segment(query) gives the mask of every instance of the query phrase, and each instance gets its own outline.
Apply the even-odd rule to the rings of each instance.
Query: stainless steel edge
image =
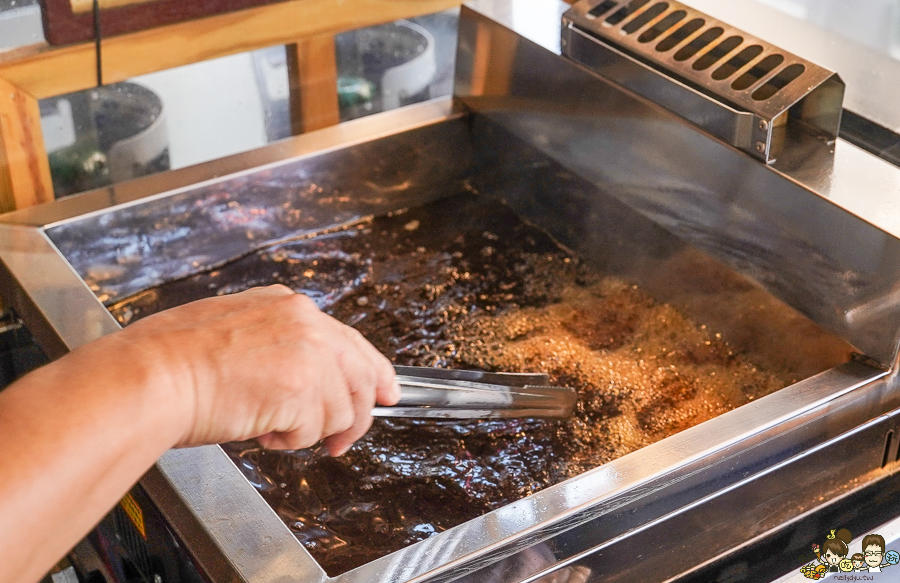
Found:
[[[712,494],[790,458],[803,449],[813,448],[899,405],[895,380],[884,370],[853,362],[828,371],[529,497],[335,578],[342,583],[377,581],[446,581],[475,572],[509,556],[520,566],[523,553],[560,534],[610,525],[609,537],[618,536],[615,529],[634,529],[693,504],[700,493]],[[528,127],[531,143],[597,181],[618,188],[643,212],[690,239],[688,227],[713,217],[726,232],[735,224],[749,229],[742,212],[769,219],[756,225],[787,229],[781,215],[818,220],[822,195],[811,191],[787,173],[764,168],[739,152],[723,146],[642,102],[619,114],[647,113],[648,125],[610,125],[607,134],[624,151],[617,153],[606,144],[565,142],[556,138],[576,136],[565,102],[550,103],[526,96],[512,103],[499,91],[468,102],[513,129]],[[199,559],[205,566],[223,562],[222,577],[253,582],[323,580],[304,550],[254,492],[219,448],[213,447],[167,453],[143,484],[179,532],[203,531]],[[55,287],[71,291],[77,310],[109,314],[43,234],[43,219],[55,224],[104,211],[116,204],[137,204],[162,195],[142,181],[138,199],[114,198],[97,193],[27,213],[6,216],[0,228],[1,258],[9,274],[2,291],[20,295],[19,303],[34,302],[37,316],[25,322],[37,332],[67,330],[69,320],[82,327],[86,321],[60,301],[69,292],[53,293]],[[892,235],[828,202],[823,218],[795,237],[838,255],[842,249],[829,247],[816,230],[850,224],[844,236],[853,236],[853,253],[879,250],[883,255],[841,258],[858,266],[871,259],[867,274],[896,258]],[[679,173],[681,165],[691,163],[704,172],[728,174],[714,162],[728,161],[729,179],[711,183],[734,188],[699,192],[709,203],[740,201],[719,207],[726,213],[698,216],[696,223],[685,222],[685,215],[669,215],[676,194],[687,195],[699,186]],[[577,83],[564,87],[588,101],[607,99],[590,77],[572,77]],[[696,146],[699,150],[665,159],[652,145],[651,132],[683,147]],[[665,166],[669,174],[651,176],[655,184],[632,180],[634,171]],[[518,40],[519,47],[560,53],[552,38],[542,37],[537,44]],[[73,342],[86,341],[115,329],[106,324],[72,337]],[[637,156],[627,137],[635,128],[649,133],[634,135],[647,151]],[[894,272],[888,272],[869,299],[881,300]],[[832,324],[847,315],[806,308]],[[518,115],[537,109],[565,114],[537,119]],[[479,2],[502,17],[510,2]],[[539,53],[528,64],[535,75],[544,76]],[[597,156],[604,156],[610,174],[597,177]],[[585,130],[596,131],[588,115],[573,118]],[[45,265],[57,272],[48,285],[38,273]],[[232,522],[245,510],[251,513],[247,529]],[[787,196],[783,200],[761,195],[770,187]],[[559,75],[578,66],[554,61]],[[895,324],[892,306],[881,313],[888,324]],[[883,330],[869,344],[883,349]],[[578,146],[583,158],[567,157]],[[551,562],[565,559],[562,554],[544,558]],[[490,104],[508,108],[495,115]],[[337,136],[327,148],[342,147]],[[810,154],[814,159],[822,150],[813,147]],[[686,211],[697,211],[688,199]],[[548,120],[559,132],[547,130]],[[403,119],[389,115],[381,121]]]
[[[729,144],[746,151],[753,149],[754,117],[753,113],[736,109],[676,80],[663,77],[660,73],[613,46],[599,43],[587,33],[576,28],[570,28],[564,31],[566,36],[562,41],[565,46],[567,56],[604,76],[684,117]],[[763,160],[769,159],[768,148],[755,154]],[[770,142],[765,136],[761,136],[764,143]]]
[[[825,501],[837,502],[851,492],[860,490],[898,471],[896,447],[889,448],[885,464],[885,435],[896,432],[900,423],[900,409],[894,409],[820,444],[798,452],[782,462],[771,465],[761,472],[749,474],[729,487],[723,488],[657,520],[647,522],[631,532],[594,545],[589,533],[566,532],[564,536],[569,549],[585,542],[585,550],[557,563],[534,572],[520,583],[558,578],[573,572],[590,573],[591,581],[675,581],[709,563],[725,557],[744,544],[777,531],[789,532],[793,535],[787,545],[778,551],[787,556],[801,557],[810,555],[808,543],[828,531],[825,524],[817,531],[796,525],[798,519],[811,512]],[[749,581],[770,575],[755,566],[733,562],[719,570],[719,576],[726,580]],[[619,557],[641,556],[640,561],[622,561]],[[594,528],[603,529],[604,525],[598,521]],[[839,463],[852,458],[853,463]]]
[[[361,583],[371,581],[450,581],[467,575],[472,580],[516,580],[532,573],[527,570],[549,568],[554,561],[565,562],[566,552],[558,552],[537,562],[532,555],[534,546],[568,532],[575,536],[581,529],[591,534],[582,543],[583,548],[569,543],[566,551],[572,555],[650,523],[781,461],[831,438],[899,405],[900,395],[886,389],[886,372],[856,363],[850,363],[818,375],[608,463],[600,467],[337,577],[339,583]],[[518,565],[515,577],[497,579],[498,563]],[[728,544],[743,542],[732,538]]]
[[[321,582],[327,579],[326,573],[303,548],[281,519],[237,469],[219,446],[207,446],[198,448],[171,450],[162,456],[154,468],[141,482],[148,494],[163,512],[168,522],[188,545],[199,566],[215,581],[239,580],[255,583],[282,583],[290,581]]]
[[[41,229],[12,225],[0,225],[0,285],[5,303],[23,319],[48,357],[56,358],[95,339],[119,329],[119,325],[46,236]]]
[[[614,25],[603,22],[603,17],[616,13],[614,8],[597,19],[589,15],[589,10],[599,3],[594,0],[581,0],[565,13],[564,26],[567,21],[615,46],[620,46],[675,74],[700,85],[713,92],[721,99],[726,99],[739,105],[741,109],[756,113],[770,120],[798,101],[805,94],[833,76],[834,72],[810,61],[799,54],[793,54],[776,45],[749,34],[735,20],[723,21],[675,0],[670,0],[662,12],[632,32],[619,31],[656,4],[648,3]],[[781,68],[796,63],[804,65],[803,73],[769,99],[755,100],[750,98],[750,94]],[[749,69],[754,61],[773,53],[779,54],[786,59],[746,89],[739,91],[731,88],[731,84],[741,71]],[[749,45],[757,45],[764,50],[725,78],[719,79],[712,78],[711,73],[730,57]],[[700,19],[706,24],[665,52],[654,49],[653,45],[682,24],[696,18]],[[683,61],[677,61],[670,55],[713,25],[724,31],[711,42]],[[686,12],[684,18],[651,42],[638,41],[639,34],[672,12],[678,10]],[[704,69],[693,68],[693,63],[705,55],[719,42],[733,36],[743,39],[734,48]],[[797,88],[790,87],[797,82]]]

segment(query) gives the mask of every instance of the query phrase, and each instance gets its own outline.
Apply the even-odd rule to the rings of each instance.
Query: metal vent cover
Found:
[[[674,0],[581,0],[563,15],[562,48],[565,55],[629,89],[681,115],[717,137],[769,163],[773,161],[785,144],[784,136],[789,125],[802,124],[829,140],[837,138],[841,118],[844,84],[836,73],[811,62]]]

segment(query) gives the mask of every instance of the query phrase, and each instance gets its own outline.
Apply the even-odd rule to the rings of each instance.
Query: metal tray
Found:
[[[482,1],[462,10],[456,101],[440,100],[359,120],[220,161],[89,193],[0,217],[0,291],[52,358],[119,328],[86,280],[104,251],[102,240],[130,230],[145,233],[150,244],[120,274],[118,293],[237,254],[296,225],[265,223],[254,240],[214,222],[177,240],[153,241],[153,217],[178,217],[174,209],[215,204],[216,192],[245,200],[269,196],[258,185],[280,177],[352,194],[299,228],[317,229],[431,200],[463,182],[503,196],[508,204],[604,271],[632,278],[658,297],[731,331],[756,326],[765,339],[753,347],[760,355],[790,361],[807,380],[330,580],[342,582],[483,580],[534,581],[555,572],[556,580],[661,580],[674,577],[792,519],[812,505],[839,495],[850,482],[861,486],[896,470],[897,446],[884,438],[898,429],[894,411],[900,404],[893,372],[900,333],[900,309],[893,300],[900,285],[900,225],[883,210],[900,180],[900,170],[838,139],[834,151],[816,141],[770,168],[560,56],[558,22],[542,30],[519,30],[511,20],[513,0]],[[168,452],[140,483],[212,581],[325,581],[329,579],[217,445]],[[701,294],[704,270],[674,278],[666,268],[671,259],[690,253],[713,274],[724,268],[756,283],[767,309],[757,313],[737,306],[707,306]],[[867,357],[847,361],[850,345]],[[314,196],[308,208],[324,208]]]

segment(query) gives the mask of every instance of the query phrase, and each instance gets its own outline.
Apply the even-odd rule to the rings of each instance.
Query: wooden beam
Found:
[[[40,116],[37,100],[27,93],[5,81],[0,80],[0,211],[5,212],[53,200],[53,189],[49,165],[44,146]]]
[[[408,17],[439,11],[460,4],[459,0],[295,0],[287,2],[225,14],[107,39],[103,46],[103,59],[104,79],[110,82],[122,81],[133,76],[227,55],[275,45],[289,44],[305,38],[360,28]]]
[[[340,115],[337,91],[337,70],[334,35],[328,34],[309,38],[286,46],[290,89],[290,107],[292,131],[294,135],[334,125],[340,122]]]
[[[33,45],[0,53],[0,77],[39,99],[95,87],[97,83],[95,47],[93,43],[88,43],[63,47],[51,47],[45,44]]]
[[[340,32],[438,11],[460,5],[461,0],[291,0],[286,2],[242,10],[108,38],[103,41],[103,76],[106,83],[115,83],[139,75],[269,46],[294,43],[302,39]],[[85,89],[95,84],[95,66],[93,42],[63,47],[36,46],[0,54],[0,76],[39,98]]]

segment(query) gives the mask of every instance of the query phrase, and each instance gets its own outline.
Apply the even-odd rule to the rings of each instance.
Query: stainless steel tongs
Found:
[[[475,371],[404,366],[394,366],[401,391],[400,401],[392,407],[376,407],[372,412],[374,416],[461,419],[490,418],[531,418],[568,417],[575,411],[576,391],[567,387],[549,386],[549,377],[545,374],[515,373],[490,373]]]

